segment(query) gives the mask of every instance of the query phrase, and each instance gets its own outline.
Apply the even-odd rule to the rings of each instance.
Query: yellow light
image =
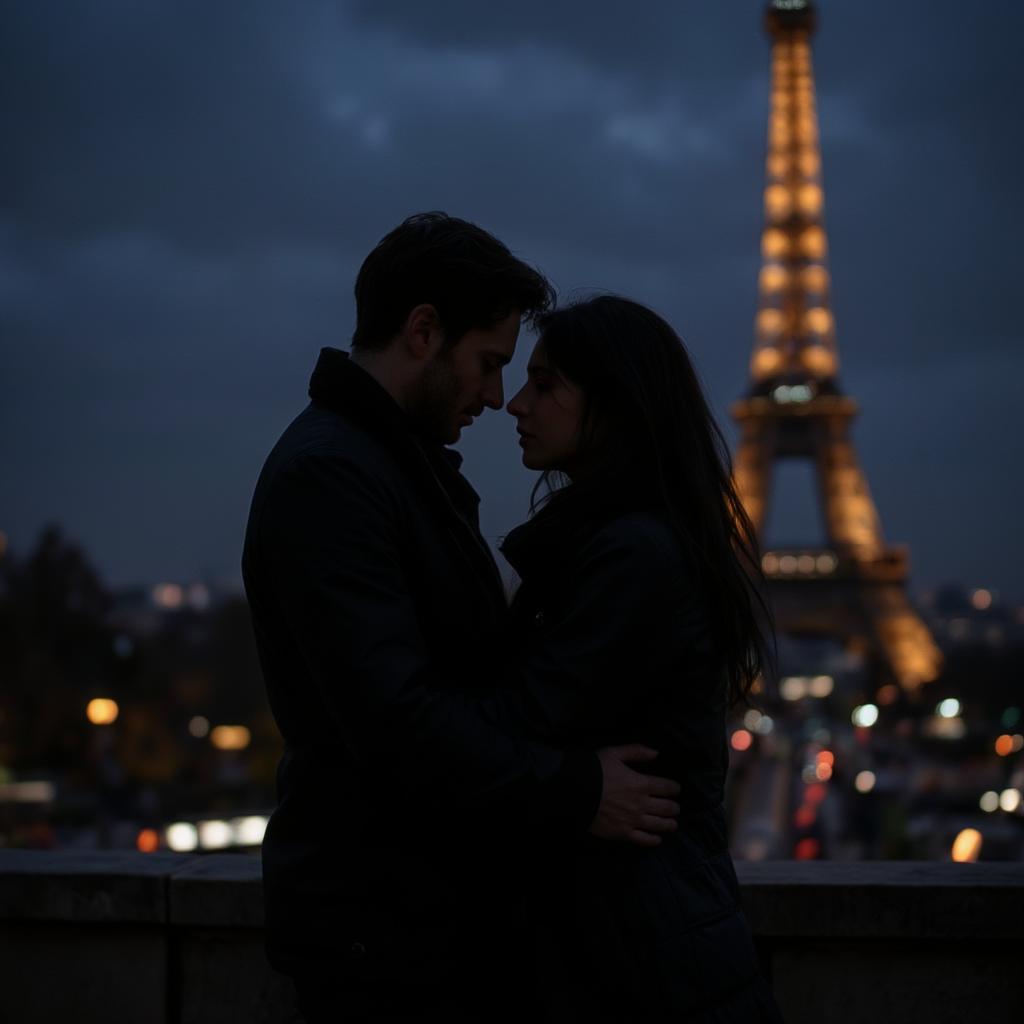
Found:
[[[821,188],[814,184],[807,184],[800,187],[797,194],[797,201],[800,211],[807,216],[819,216],[823,206],[823,194]]]
[[[770,264],[763,267],[760,273],[759,284],[761,292],[769,294],[781,291],[785,287],[788,275],[783,267],[774,264]]]
[[[832,315],[828,309],[819,306],[808,309],[805,313],[803,318],[803,322],[806,329],[820,335],[826,335],[831,331],[833,324],[833,320]]]
[[[95,698],[87,704],[86,713],[88,720],[95,725],[106,725],[111,724],[117,719],[120,709],[114,700],[103,698]]]
[[[801,361],[808,371],[818,376],[827,376],[835,373],[835,358],[833,352],[821,345],[814,344],[804,346],[800,351],[800,357]]]
[[[219,820],[201,821],[198,826],[198,835],[199,845],[205,849],[222,849],[231,845],[233,837],[231,828],[226,821]]]
[[[797,558],[792,555],[782,555],[779,560],[779,571],[785,574],[790,574],[797,571],[798,563]]]
[[[788,170],[788,160],[785,154],[781,153],[773,153],[768,156],[767,163],[767,168],[768,172],[772,177],[779,178],[786,177]]]
[[[819,294],[823,294],[827,291],[829,284],[829,276],[827,270],[821,265],[813,264],[806,267],[802,272],[802,281],[804,288],[811,292]]]
[[[963,829],[957,836],[952,846],[952,861],[962,863],[977,861],[982,845],[982,834],[973,828]]]
[[[816,175],[820,169],[820,159],[815,151],[809,150],[804,150],[799,155],[797,159],[797,165],[800,172],[803,176],[810,178]]]
[[[810,574],[814,572],[816,566],[815,557],[809,554],[805,554],[798,557],[797,563],[798,571],[803,574]]]
[[[772,553],[765,553],[762,558],[762,570],[767,574],[773,574],[779,570],[779,557]]]
[[[825,256],[827,249],[827,243],[825,233],[821,227],[813,226],[803,231],[799,238],[799,246],[802,253],[806,258],[818,260]]]
[[[246,726],[236,725],[222,725],[214,728],[210,735],[211,743],[219,749],[227,751],[244,749],[249,745],[251,738],[250,730]]]
[[[765,258],[772,259],[781,257],[789,251],[790,241],[787,235],[781,230],[771,228],[764,232],[762,240],[762,252]]]
[[[783,185],[775,184],[766,188],[764,195],[764,204],[766,213],[769,218],[776,220],[782,220],[790,214],[793,205],[791,192]]]
[[[778,370],[782,362],[782,355],[778,349],[773,347],[762,347],[757,350],[752,359],[752,372],[754,376],[760,378],[769,376]]]
[[[780,310],[769,307],[759,311],[757,317],[757,327],[759,335],[763,337],[771,337],[780,333],[783,328],[785,321],[783,314]]]

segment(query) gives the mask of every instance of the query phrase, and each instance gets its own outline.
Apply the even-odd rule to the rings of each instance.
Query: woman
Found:
[[[749,931],[738,905],[736,878],[727,847],[723,802],[727,766],[726,713],[729,704],[744,699],[762,668],[764,638],[758,623],[754,540],[732,485],[725,448],[683,344],[666,322],[638,303],[604,295],[545,316],[525,383],[506,408],[516,419],[525,466],[542,472],[549,493],[531,519],[508,535],[501,550],[523,580],[513,603],[515,657],[532,702],[537,728],[559,746],[596,749],[614,743],[641,742],[661,752],[643,771],[672,778],[682,786],[680,825],[675,833],[646,847],[592,839],[556,851],[535,866],[533,907],[551,1020],[749,1022],[781,1019],[759,970]]]

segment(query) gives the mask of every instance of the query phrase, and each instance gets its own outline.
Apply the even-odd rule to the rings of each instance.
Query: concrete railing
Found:
[[[219,1024],[299,1021],[289,981],[266,966],[262,943],[262,903],[259,860],[252,856],[0,851],[0,1019],[7,1024],[65,1022],[116,1024]],[[1024,1018],[1024,864],[871,863],[780,863],[738,864],[745,909],[788,1024],[919,1024],[1016,1021]]]

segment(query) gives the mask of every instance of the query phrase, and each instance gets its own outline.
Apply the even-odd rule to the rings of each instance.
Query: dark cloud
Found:
[[[758,3],[521,4],[487,8],[457,0],[436,3],[104,0],[87,4],[4,3],[0,55],[3,130],[12,157],[0,165],[0,416],[6,528],[23,545],[47,518],[65,521],[115,579],[236,573],[240,532],[252,479],[271,439],[303,401],[305,376],[320,344],[345,344],[352,320],[350,285],[363,254],[400,218],[416,209],[445,208],[483,223],[551,275],[563,292],[608,288],[649,302],[673,321],[691,345],[720,416],[744,386],[755,302],[768,62]],[[1024,72],[1016,54],[1024,7],[1002,0],[978,8],[940,1],[883,5],[825,3],[815,50],[837,323],[846,384],[865,407],[856,435],[890,536],[913,543],[919,581],[949,573],[1016,588],[1022,567],[1007,509],[1019,507],[1013,386],[1024,369],[1013,282],[1020,225],[1018,96]],[[490,415],[465,440],[468,464],[488,502],[484,525],[496,537],[524,514],[530,477],[519,467],[504,416]],[[780,496],[781,523],[801,523],[795,499]]]

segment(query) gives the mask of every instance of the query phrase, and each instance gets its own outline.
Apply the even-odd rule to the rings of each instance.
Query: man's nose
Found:
[[[502,408],[504,401],[503,382],[499,375],[496,381],[489,382],[486,386],[481,398],[484,405],[495,410]]]

